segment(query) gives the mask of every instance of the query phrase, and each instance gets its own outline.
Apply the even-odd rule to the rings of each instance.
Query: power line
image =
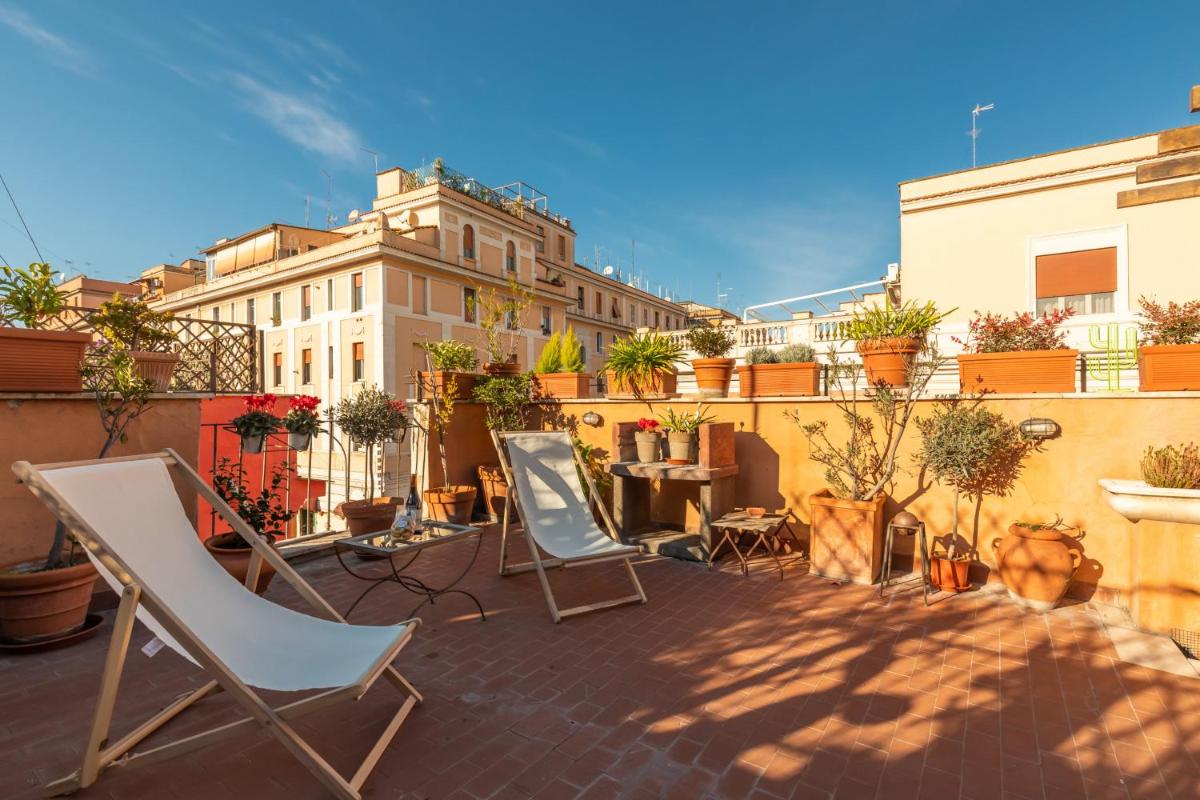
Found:
[[[24,228],[26,233],[39,257],[39,261],[46,262],[25,221],[21,212],[1,172],[0,174],[0,184],[3,184],[5,190]]]

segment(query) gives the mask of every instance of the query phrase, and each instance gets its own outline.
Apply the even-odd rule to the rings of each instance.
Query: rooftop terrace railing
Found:
[[[472,177],[438,163],[408,170],[403,189],[412,190],[435,184],[445,186],[520,219],[525,220],[527,214],[532,214],[569,227],[569,219],[548,210],[546,196],[535,190],[523,191],[529,187],[520,182],[497,188],[490,187]]]

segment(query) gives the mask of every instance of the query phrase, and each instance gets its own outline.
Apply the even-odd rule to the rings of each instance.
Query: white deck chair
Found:
[[[492,435],[509,488],[504,510],[500,556],[500,574],[504,576],[536,569],[554,623],[570,616],[634,602],[646,603],[647,599],[630,561],[642,549],[620,543],[611,518],[582,460],[566,432],[493,432]],[[566,609],[558,609],[545,572],[546,567],[568,568],[607,562],[621,560],[637,593],[624,597]],[[531,558],[529,562],[510,565],[506,563],[508,526],[513,502],[519,512]],[[609,533],[600,531],[589,505],[589,499],[599,509]],[[589,494],[585,495],[579,480],[578,465],[588,485]],[[543,559],[538,547],[551,557]]]
[[[417,691],[389,664],[411,638],[420,620],[385,626],[348,625],[275,551],[254,534],[173,450],[158,453],[110,459],[34,466],[20,460],[12,470],[57,515],[84,548],[101,575],[121,597],[103,672],[98,700],[81,769],[45,787],[49,796],[67,794],[93,784],[105,768],[151,763],[263,726],[337,798],[353,799],[412,708],[422,699]],[[212,680],[180,698],[110,746],[108,731],[135,615],[164,643],[206,671]],[[338,701],[361,698],[381,675],[406,698],[353,776],[346,780],[285,721]],[[172,466],[255,548],[245,585],[238,584],[204,549],[177,496],[168,468]],[[227,692],[248,717],[140,752],[129,752],[148,736],[197,701],[220,690]],[[246,587],[254,586],[264,559],[312,605],[321,618],[292,611],[257,596]],[[278,691],[325,690],[272,709],[251,687]]]

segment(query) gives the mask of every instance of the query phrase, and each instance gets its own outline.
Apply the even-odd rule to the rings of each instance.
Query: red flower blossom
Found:
[[[290,408],[294,410],[311,412],[315,412],[320,403],[320,399],[318,397],[306,395],[292,396],[290,402]]]
[[[249,411],[271,411],[275,404],[277,397],[272,394],[264,394],[260,395],[251,395],[244,398],[244,402],[245,408]]]
[[[640,418],[636,423],[639,429],[644,432],[652,432],[656,430],[659,425],[658,420],[650,418]]]

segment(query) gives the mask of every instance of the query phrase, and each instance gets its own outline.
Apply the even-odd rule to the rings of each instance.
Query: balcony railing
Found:
[[[438,163],[406,170],[403,189],[409,191],[433,184],[440,184],[520,219],[524,220],[529,213],[565,226],[570,224],[567,218],[549,211],[547,197],[522,183],[510,184],[497,189],[488,186],[474,178]]]

